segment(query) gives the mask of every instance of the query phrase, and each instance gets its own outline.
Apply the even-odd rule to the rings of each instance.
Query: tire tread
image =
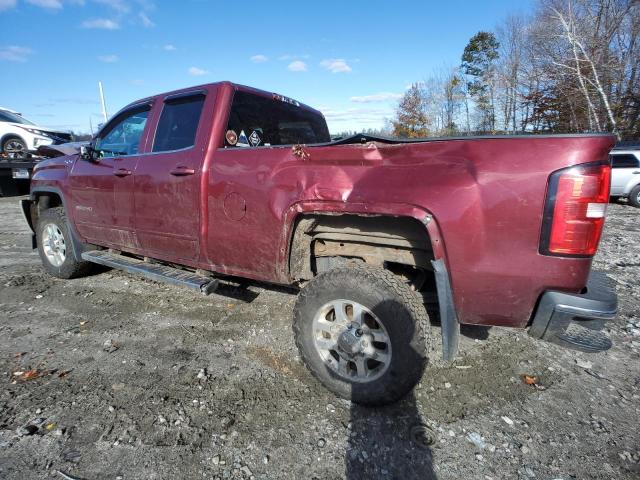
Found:
[[[396,401],[408,393],[419,381],[427,361],[427,354],[430,350],[430,324],[427,312],[419,295],[408,287],[402,278],[385,269],[372,267],[362,263],[355,263],[348,266],[339,267],[323,273],[314,278],[307,286],[300,291],[294,310],[294,317],[293,328],[296,345],[303,361],[313,376],[321,383],[337,394],[344,397],[342,393],[334,389],[324,381],[314,367],[314,363],[303,345],[303,336],[300,318],[300,306],[305,304],[309,296],[320,290],[332,288],[336,276],[346,275],[358,279],[358,283],[364,282],[373,284],[380,283],[401,300],[415,321],[412,334],[410,345],[421,356],[421,361],[412,366],[412,370],[408,372],[400,378],[394,388],[367,398],[349,398],[355,402],[372,406],[385,405]]]

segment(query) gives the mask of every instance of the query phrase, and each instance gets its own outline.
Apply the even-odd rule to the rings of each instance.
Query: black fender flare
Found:
[[[70,211],[67,207],[67,202],[62,192],[59,188],[51,186],[44,186],[40,187],[32,187],[29,199],[21,201],[23,213],[25,214],[26,220],[32,231],[32,248],[37,248],[37,236],[35,232],[36,226],[31,215],[32,212],[31,207],[36,204],[38,194],[43,193],[54,193],[60,198],[63,208],[67,215],[67,225],[71,236],[70,241],[74,258],[78,262],[84,261],[81,256],[83,252],[90,249],[81,239],[72,221],[70,221]]]

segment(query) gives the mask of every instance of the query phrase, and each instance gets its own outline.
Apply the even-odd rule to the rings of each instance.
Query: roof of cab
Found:
[[[161,93],[140,99],[130,103],[118,111],[118,113],[133,106],[141,104],[159,98],[164,98],[172,96],[210,88],[211,87],[227,86],[239,90],[263,96],[269,98],[274,98],[286,99],[282,101],[290,100],[290,103],[323,116],[322,112],[308,105],[280,94],[263,90],[229,81],[219,81],[210,83],[187,87],[167,92]]]

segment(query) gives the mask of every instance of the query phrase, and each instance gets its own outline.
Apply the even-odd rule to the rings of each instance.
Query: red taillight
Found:
[[[608,164],[577,166],[555,172],[550,178],[547,202],[545,208],[541,245],[541,253],[546,254],[566,256],[590,256],[596,253],[603,227],[606,209],[609,199],[611,169]]]

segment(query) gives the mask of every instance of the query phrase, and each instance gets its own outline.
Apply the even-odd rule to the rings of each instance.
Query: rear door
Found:
[[[147,122],[151,108],[150,104],[147,103],[131,107],[118,114],[100,131],[94,143],[98,157],[92,161],[78,159],[73,166],[69,178],[71,193],[71,210],[79,233],[88,240],[100,245],[107,245],[125,249],[134,249],[139,247],[135,234],[133,202],[134,172],[146,139],[148,127]]]
[[[292,178],[300,167],[300,158],[292,154],[292,145],[330,142],[330,135],[323,116],[294,100],[278,95],[236,90],[232,99],[223,145],[216,150],[209,175],[207,258],[217,266],[244,272],[264,278],[274,278],[279,253],[278,242],[282,233],[282,208],[286,208],[292,195],[313,185],[315,173],[306,172],[286,185],[280,183],[284,177]]]
[[[631,153],[613,153],[610,155],[612,166],[611,189],[611,196],[621,196],[629,193],[626,188],[628,184],[635,184],[640,178],[640,164],[636,156]]]
[[[201,168],[209,132],[205,126],[211,123],[201,117],[206,104],[212,107],[216,91],[199,90],[169,96],[157,105],[154,117],[158,118],[154,137],[147,153],[139,159],[135,173],[135,190],[136,228],[138,237],[145,252],[150,256],[167,260],[196,260],[198,255],[200,222],[199,217]]]

